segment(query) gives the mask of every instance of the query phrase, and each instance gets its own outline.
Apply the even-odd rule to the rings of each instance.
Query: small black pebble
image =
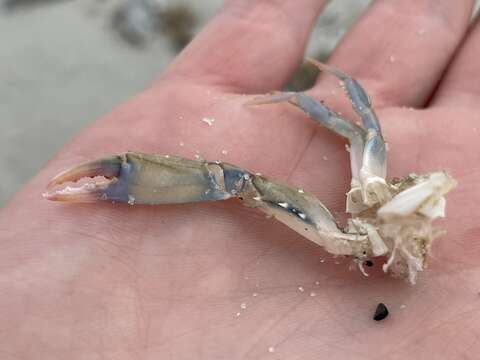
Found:
[[[377,307],[374,314],[373,319],[377,321],[380,321],[384,319],[388,316],[389,313],[387,308],[384,303],[379,303],[377,306]]]
[[[368,260],[367,259],[364,263],[366,266],[371,267],[374,265],[372,261]]]

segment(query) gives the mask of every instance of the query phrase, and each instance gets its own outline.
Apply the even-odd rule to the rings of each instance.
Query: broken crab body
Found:
[[[247,206],[256,208],[275,218],[312,241],[324,247],[330,247],[330,252],[341,255],[367,254],[366,235],[344,233],[338,226],[328,209],[314,196],[302,190],[269,179],[262,175],[253,173],[228,163],[191,160],[169,155],[152,155],[133,152],[129,152],[124,154],[96,160],[79,165],[63,172],[55,177],[48,186],[50,191],[44,194],[45,199],[68,202],[91,202],[104,201],[154,205],[224,200],[231,198],[238,198]],[[55,188],[68,182],[75,182],[84,178],[96,178],[98,177],[108,178],[108,181],[93,181],[77,186],[69,186],[55,190]],[[338,246],[331,248],[328,238],[335,238]]]
[[[352,175],[351,188],[347,195],[347,210],[352,216],[347,222],[345,228],[340,228],[327,208],[312,194],[227,163],[192,160],[166,155],[150,155],[131,152],[97,160],[77,166],[58,175],[51,181],[45,197],[50,200],[76,202],[108,201],[135,204],[167,204],[222,200],[237,198],[248,206],[257,208],[280,221],[334,255],[352,255],[363,274],[362,262],[372,257],[387,256],[383,270],[408,279],[413,285],[418,271],[424,270],[432,241],[438,233],[433,226],[433,220],[445,215],[446,195],[457,184],[446,172],[435,172],[420,176],[411,174],[401,179],[386,182],[386,169],[387,153],[379,122],[366,92],[358,82],[341,71],[315,61],[310,62],[340,79],[355,111],[362,121],[363,127],[343,118],[319,101],[303,93],[275,93],[250,100],[246,105],[256,105],[283,102],[293,104],[322,126],[347,139],[350,144],[351,171]],[[78,186],[66,186],[62,189],[55,188],[68,182],[76,182],[83,178],[94,178],[102,176],[104,181],[90,181]]]

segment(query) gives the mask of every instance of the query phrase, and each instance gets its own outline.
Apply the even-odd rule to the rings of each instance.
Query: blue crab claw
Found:
[[[108,157],[81,164],[65,171],[53,178],[47,187],[48,191],[43,195],[48,200],[68,202],[86,202],[107,201],[143,204],[183,203],[199,201],[220,200],[230,198],[237,192],[241,191],[243,177],[248,173],[232,165],[212,162],[190,160],[168,155],[151,155],[129,152],[122,155]],[[68,182],[77,183],[60,188]]]
[[[122,163],[122,158],[119,156],[111,156],[84,163],[61,172],[52,179],[47,186],[47,192],[42,195],[47,199],[55,201],[72,202],[94,202],[105,198],[107,190],[119,175],[121,171]],[[77,186],[66,186],[62,189],[58,189],[59,186],[69,182],[75,182],[87,178],[96,179],[99,181],[90,181]]]

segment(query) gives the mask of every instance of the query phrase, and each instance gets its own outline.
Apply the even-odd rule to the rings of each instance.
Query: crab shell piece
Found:
[[[440,233],[433,225],[434,220],[441,217],[445,217],[446,200],[445,195],[457,186],[457,182],[445,172],[437,172],[422,176],[412,174],[391,187],[396,193],[391,200],[386,203],[377,210],[375,222],[382,237],[386,242],[390,252],[388,260],[383,267],[383,271],[407,277],[410,283],[415,284],[417,273],[425,269],[432,242]]]

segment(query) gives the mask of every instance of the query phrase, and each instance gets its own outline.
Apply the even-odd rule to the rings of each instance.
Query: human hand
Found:
[[[476,246],[480,171],[476,141],[479,86],[473,78],[479,72],[480,32],[478,26],[465,38],[473,1],[452,2],[447,0],[407,2],[396,0],[375,2],[337,48],[328,62],[357,78],[371,95],[389,145],[389,177],[445,169],[459,181],[459,187],[449,196],[447,220],[441,225],[449,232],[434,244],[434,257],[414,288],[374,270],[368,279],[337,264],[320,249],[288,229],[258,213],[229,202],[152,207],[104,204],[92,205],[64,205],[45,201],[39,197],[49,179],[59,170],[99,156],[133,150],[154,153],[170,153],[192,158],[197,150],[208,160],[218,158],[296,185],[315,193],[334,213],[343,213],[349,178],[348,155],[341,140],[309,121],[301,112],[287,105],[243,107],[248,95],[281,88],[302,59],[307,35],[323,3],[317,0],[273,1],[230,1],[223,10],[191,44],[152,87],[91,126],[64,149],[11,202],[0,214],[1,261],[1,351],[5,358],[79,359],[101,357],[116,359],[183,358],[309,359],[336,358],[474,358],[478,349],[478,292],[480,247]],[[322,77],[310,93],[351,118],[355,118],[335,84]],[[392,315],[382,323],[373,323],[371,313],[380,300],[388,305]],[[211,127],[200,120],[204,117],[216,119]]]

